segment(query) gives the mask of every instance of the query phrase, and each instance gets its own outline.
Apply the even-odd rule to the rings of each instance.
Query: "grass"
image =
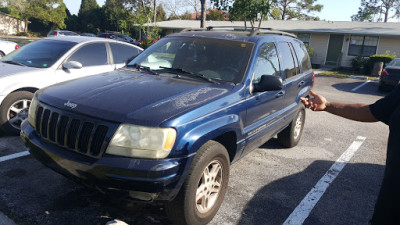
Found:
[[[365,77],[369,80],[373,80],[377,78],[378,77],[370,77],[363,74],[357,73],[351,72],[353,71],[343,70],[339,70],[337,71],[325,71],[318,73],[318,75],[327,76],[333,76],[338,77],[349,78],[351,76],[356,76]]]

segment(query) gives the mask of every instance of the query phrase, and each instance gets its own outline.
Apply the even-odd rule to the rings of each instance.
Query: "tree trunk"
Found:
[[[205,27],[206,19],[206,0],[200,0],[201,4],[201,23],[200,27],[203,28]]]
[[[154,25],[156,23],[157,17],[157,10],[156,12],[157,8],[157,0],[154,0]]]

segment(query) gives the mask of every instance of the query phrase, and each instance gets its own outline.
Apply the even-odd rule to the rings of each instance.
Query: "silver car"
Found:
[[[34,92],[39,89],[50,85],[69,80],[110,71],[123,67],[129,60],[144,50],[137,46],[126,43],[108,39],[77,36],[63,37],[55,37],[39,40],[26,45],[4,57],[0,61],[0,128],[10,134],[18,134],[20,129],[20,125],[23,120],[27,118],[29,108]]]
[[[9,41],[0,40],[0,58],[1,58],[13,51],[19,48],[19,45],[17,43]]]

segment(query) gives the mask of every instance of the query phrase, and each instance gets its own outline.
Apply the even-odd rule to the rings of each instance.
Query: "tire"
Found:
[[[166,213],[170,220],[176,224],[184,225],[188,224],[193,225],[197,225],[206,224],[211,221],[217,212],[221,205],[228,186],[229,176],[229,167],[230,165],[229,156],[225,147],[219,143],[214,141],[209,141],[199,149],[195,157],[186,179],[180,191],[176,197],[172,202],[166,203],[165,208]]]
[[[279,133],[278,134],[278,142],[285,147],[290,148],[296,146],[300,140],[303,131],[305,120],[305,107],[302,105],[299,110],[296,116],[289,125],[289,126]]]
[[[8,95],[3,101],[0,107],[0,128],[5,132],[12,135],[18,135],[20,131],[20,126],[23,120],[27,119],[29,107],[33,97],[33,93],[26,91],[21,91],[19,92],[15,92]]]

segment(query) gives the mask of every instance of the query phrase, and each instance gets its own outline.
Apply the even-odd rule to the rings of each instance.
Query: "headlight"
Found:
[[[131,157],[142,158],[161,159],[167,157],[171,150],[175,142],[176,136],[176,130],[172,128],[158,128],[138,126],[134,125],[123,124],[119,126],[119,127],[113,137],[106,151],[108,154],[124,156]]]
[[[28,119],[28,121],[32,127],[35,127],[35,121],[38,104],[38,101],[36,97],[36,95],[35,95],[32,100],[29,108]]]

